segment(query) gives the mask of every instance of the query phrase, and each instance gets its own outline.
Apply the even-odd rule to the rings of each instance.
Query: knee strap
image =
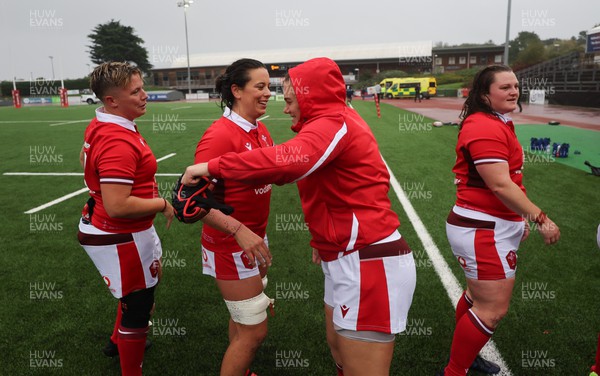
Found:
[[[121,298],[122,315],[121,324],[123,327],[130,328],[147,328],[154,302],[154,287],[146,289],[137,291],[131,293],[126,296]]]

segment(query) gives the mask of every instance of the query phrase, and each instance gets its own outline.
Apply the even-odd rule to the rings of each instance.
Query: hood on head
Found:
[[[337,64],[329,58],[322,57],[309,60],[289,70],[290,80],[297,98],[301,114],[301,118],[296,125],[292,126],[292,130],[298,132],[306,122],[318,116],[340,112],[346,108],[346,89],[342,74]]]

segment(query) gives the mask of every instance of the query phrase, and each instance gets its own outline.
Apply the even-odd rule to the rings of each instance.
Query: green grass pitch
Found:
[[[87,195],[83,193],[33,214],[23,213],[84,187],[82,176],[13,176],[5,173],[22,172],[81,172],[78,159],[85,127],[94,114],[94,106],[74,106],[66,109],[51,107],[0,108],[0,202],[2,208],[0,254],[0,375],[119,375],[118,360],[105,358],[100,351],[111,332],[117,305],[76,238],[77,220]],[[493,338],[513,375],[584,375],[594,358],[597,334],[600,329],[600,251],[596,244],[600,179],[585,172],[551,161],[528,157],[525,168],[525,184],[532,200],[546,211],[561,228],[562,238],[556,246],[546,247],[535,233],[519,249],[519,267],[510,311]],[[269,273],[268,295],[276,299],[276,316],[269,319],[269,335],[256,356],[252,369],[260,375],[335,375],[325,340],[322,310],[322,271],[310,262],[309,233],[305,230],[296,186],[274,187],[268,235],[275,262]],[[164,279],[156,293],[157,306],[150,335],[154,345],[146,354],[143,372],[148,375],[216,375],[227,343],[227,310],[211,278],[201,274],[199,243],[200,226],[175,223],[167,232],[161,215],[154,221],[163,244],[165,266]],[[433,128],[429,119],[383,104],[379,120],[373,103],[356,100],[353,105],[370,125],[379,143],[381,151],[458,280],[464,283],[462,272],[453,258],[445,236],[444,221],[454,201],[453,168],[456,127]],[[432,375],[447,361],[454,325],[454,309],[414,230],[391,190],[392,203],[402,222],[400,230],[413,249],[417,264],[417,286],[409,318],[409,331],[397,337],[391,375]],[[152,103],[137,125],[158,158],[173,153],[177,154],[158,163],[158,174],[180,174],[192,161],[197,140],[221,111],[215,104]],[[278,144],[292,137],[289,116],[282,114],[283,103],[271,101],[264,121]],[[160,195],[168,195],[176,176],[158,176]]]

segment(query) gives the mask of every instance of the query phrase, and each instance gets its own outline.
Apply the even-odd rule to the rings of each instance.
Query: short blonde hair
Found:
[[[112,88],[125,88],[131,81],[131,77],[134,75],[138,75],[142,78],[142,72],[138,67],[125,62],[105,62],[94,69],[90,76],[90,87],[99,99],[103,101],[108,90]]]

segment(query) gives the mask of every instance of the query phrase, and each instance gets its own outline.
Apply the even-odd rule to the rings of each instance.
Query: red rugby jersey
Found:
[[[388,237],[397,229],[400,223],[388,196],[390,176],[380,154],[376,140],[368,125],[355,111],[346,105],[345,86],[341,72],[336,63],[326,58],[317,58],[291,69],[289,73],[300,107],[301,119],[291,128],[299,134],[283,144],[239,154],[229,153],[209,161],[208,168],[211,176],[249,180],[256,184],[270,182],[280,185],[297,181],[298,189],[306,222],[312,237],[311,246],[318,250],[323,260],[330,261]]]
[[[194,163],[203,163],[229,152],[241,153],[250,150],[274,146],[273,141],[266,127],[260,121],[255,125],[248,122],[237,114],[226,109],[224,115],[213,123],[206,131],[197,145]],[[217,200],[235,208],[232,216],[241,222],[259,236],[264,238],[270,209],[271,184],[248,184],[238,181],[219,179],[213,191]],[[239,246],[234,238],[209,226],[204,223],[202,235],[202,245],[211,251],[229,253],[240,251]]]
[[[100,107],[96,112],[96,116],[86,128],[84,136],[84,152],[85,157],[84,178],[86,186],[90,189],[90,194],[96,202],[93,212],[92,223],[95,227],[104,231],[116,233],[131,233],[145,230],[151,226],[155,215],[151,215],[137,218],[113,218],[108,215],[103,205],[100,184],[123,184],[131,186],[131,195],[142,198],[153,198],[158,197],[158,191],[155,176],[157,169],[157,163],[154,155],[145,140],[137,130],[135,123],[119,116],[107,114]]]
[[[469,116],[463,123],[459,133],[456,148],[456,162],[453,170],[457,187],[457,196],[456,205],[465,208],[482,212],[508,220],[515,221],[522,220],[521,216],[505,206],[487,186],[477,171],[476,166],[480,164],[504,162],[508,164],[511,179],[523,192],[527,192],[522,184],[523,150],[517,138],[512,121],[505,116],[482,113],[476,113]]]

